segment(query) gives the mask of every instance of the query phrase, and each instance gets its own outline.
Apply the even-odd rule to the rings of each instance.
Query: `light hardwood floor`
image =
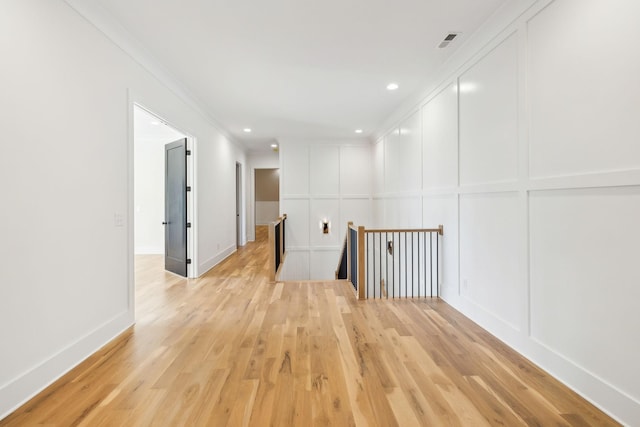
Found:
[[[251,243],[198,280],[181,279],[162,270],[162,257],[148,256],[137,258],[137,324],[1,422],[0,426],[247,426],[331,425],[336,426],[483,426],[487,425],[592,426],[617,425],[614,421],[440,300],[357,301],[348,283],[268,283],[267,267],[266,230],[260,229],[260,242]]]

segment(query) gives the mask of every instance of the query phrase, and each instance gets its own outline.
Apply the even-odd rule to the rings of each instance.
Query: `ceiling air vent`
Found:
[[[438,46],[438,48],[444,48],[448,46],[459,34],[460,33],[449,33]]]

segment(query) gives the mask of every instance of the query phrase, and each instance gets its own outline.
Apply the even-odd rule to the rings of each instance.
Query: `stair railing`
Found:
[[[347,278],[353,285],[358,299],[377,298],[405,298],[438,297],[440,290],[440,249],[443,227],[422,229],[366,229],[349,223],[347,235]]]
[[[285,226],[286,224],[287,215],[283,214],[281,217],[269,224],[269,237],[270,259],[270,264],[271,266],[270,271],[271,281],[277,281],[279,277],[284,261],[286,254]]]
[[[349,228],[347,228],[347,231],[345,235],[339,260],[338,266],[335,272],[335,280],[348,280],[348,266],[347,268],[348,260],[348,240]],[[353,223],[349,221],[348,227],[352,225]]]

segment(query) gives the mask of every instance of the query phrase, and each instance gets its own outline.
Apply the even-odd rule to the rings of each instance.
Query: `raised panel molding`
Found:
[[[340,193],[344,197],[348,194],[364,194],[368,195],[371,193],[373,172],[371,165],[373,158],[372,146],[370,144],[353,146],[349,145],[340,147]]]
[[[531,330],[532,338],[598,376],[606,379],[634,398],[640,398],[640,370],[628,368],[635,365],[640,346],[637,340],[628,340],[628,336],[640,336],[640,322],[628,322],[637,312],[637,303],[640,299],[640,270],[637,266],[637,243],[640,239],[640,229],[637,225],[640,214],[640,186],[631,187],[541,191],[531,193],[530,208],[530,224]],[[601,317],[602,307],[616,307]],[[594,345],[607,350],[594,352]]]
[[[613,0],[605,2],[594,0],[564,0],[552,2],[527,22],[527,35],[528,59],[527,64],[528,104],[530,131],[530,175],[535,178],[545,178],[640,168],[640,129],[638,100],[640,96],[640,87],[637,83],[637,77],[640,73],[640,49],[632,49],[620,40],[640,40],[640,28],[637,24],[637,18],[640,14],[640,3],[627,0]]]
[[[514,192],[520,190],[521,186],[519,182],[515,181],[510,181],[508,182],[495,183],[487,184],[482,184],[466,185],[459,187],[459,194],[484,194],[495,193]]]
[[[422,140],[422,190],[435,190],[445,188],[457,187],[458,183],[458,122],[457,118],[458,108],[458,97],[457,84],[451,84],[441,91],[422,108],[422,123],[423,127]]]
[[[518,42],[517,33],[513,33],[489,53],[461,75],[458,80],[459,108],[459,181],[461,185],[512,182],[518,179],[518,63]]]
[[[522,266],[520,252],[523,237],[520,226],[519,193],[507,193],[460,195],[460,273],[461,295],[484,309],[485,311],[515,330],[522,330],[521,313],[526,309],[525,286],[521,279]]]
[[[309,195],[305,193],[306,194],[283,194],[281,195],[281,199],[282,201],[287,200],[309,200],[310,196]]]
[[[371,211],[372,209],[372,202],[368,199],[353,199],[349,200],[342,200],[341,205],[340,220],[338,232],[340,240],[346,231],[347,223],[351,221],[358,226],[362,225],[371,228],[373,224]]]
[[[311,200],[335,200],[340,199],[340,194],[338,193],[334,193],[332,194],[312,194],[314,195],[307,197]]]
[[[584,188],[614,187],[640,185],[640,169],[631,169],[626,170],[586,173],[573,175],[543,178],[530,179],[528,187],[532,190],[573,189]]]
[[[371,173],[372,145],[363,143],[327,144],[307,143],[301,142],[299,146],[292,148],[290,143],[283,144],[281,150],[281,163],[285,181],[300,178],[303,184],[297,183],[288,186],[290,192],[284,191],[281,197],[281,211],[288,214],[287,228],[291,231],[288,240],[288,248],[295,252],[306,252],[308,257],[302,260],[308,263],[308,269],[287,267],[282,278],[291,278],[297,280],[306,280],[334,278],[338,257],[330,263],[325,258],[327,252],[340,250],[346,227],[346,221],[360,221],[370,224],[371,210]],[[322,234],[321,222],[326,219],[330,222],[330,233]],[[304,184],[305,180],[310,184],[307,188]],[[286,259],[285,266],[292,260]]]
[[[286,226],[287,240],[287,244],[292,247],[301,246],[309,246],[309,221],[310,203],[308,199],[283,199],[281,202],[281,208],[282,212],[287,214]]]
[[[340,147],[332,145],[311,145],[309,148],[309,170],[310,194],[315,195],[335,194],[336,195],[340,193]]]
[[[372,193],[377,194],[382,194],[385,190],[385,182],[384,153],[384,139],[381,139],[373,145],[373,172]]]
[[[420,191],[422,187],[422,115],[419,109],[403,121],[399,128],[399,170],[397,170],[399,181],[399,187],[403,192]]]
[[[281,143],[280,153],[281,157],[281,193],[283,196],[288,195],[308,195],[310,191],[309,156],[309,147],[305,145],[290,142],[286,143]]]
[[[341,200],[358,200],[367,199],[367,200],[371,198],[371,195],[367,193],[367,194],[362,193],[364,194],[341,194],[340,197]]]

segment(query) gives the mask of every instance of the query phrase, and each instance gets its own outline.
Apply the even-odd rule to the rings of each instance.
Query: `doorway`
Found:
[[[168,188],[165,181],[167,164],[166,145],[176,141],[182,141],[183,153],[188,149],[193,153],[193,138],[172,126],[158,115],[139,105],[133,104],[133,143],[134,235],[134,261],[143,257],[162,264],[167,254],[166,235],[168,230],[165,192]],[[169,269],[186,277],[194,277],[193,264],[186,264],[188,259],[194,259],[193,231],[190,227],[186,232],[184,263],[184,270]],[[188,156],[184,166],[184,180],[190,187],[192,180],[192,156]],[[191,218],[194,200],[193,195],[189,192],[184,204],[186,218]]]
[[[255,197],[254,203],[255,209],[254,215],[256,227],[268,225],[279,217],[279,201],[280,197],[279,192],[279,168],[270,168],[268,169],[255,169],[255,175],[254,179]]]

